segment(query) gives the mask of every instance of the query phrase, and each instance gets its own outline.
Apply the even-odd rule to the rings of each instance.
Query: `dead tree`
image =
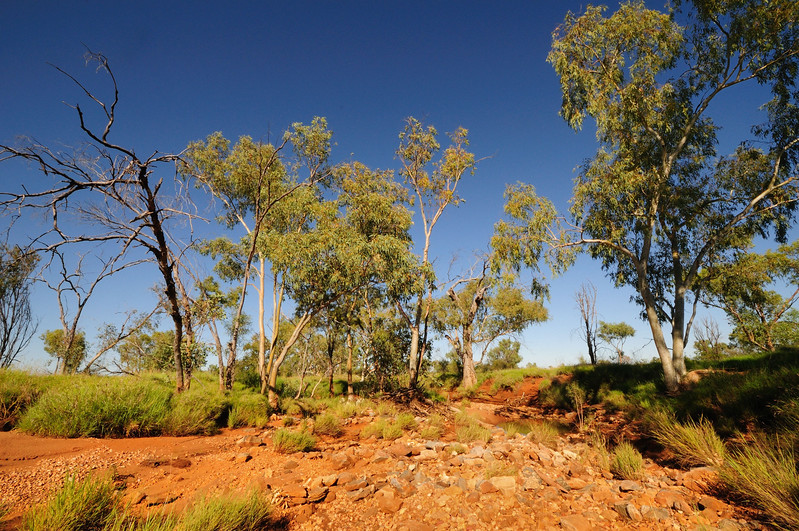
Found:
[[[44,189],[31,191],[24,187],[22,192],[7,192],[0,194],[0,207],[21,214],[25,209],[48,211],[52,222],[51,228],[34,238],[35,246],[46,252],[87,243],[95,250],[99,247],[112,247],[120,262],[146,259],[156,264],[161,278],[168,311],[173,321],[175,333],[173,347],[177,390],[184,390],[184,374],[181,358],[183,317],[175,280],[177,274],[174,257],[181,255],[181,249],[174,249],[176,240],[170,237],[168,226],[173,219],[193,216],[175,202],[186,197],[180,191],[170,192],[164,190],[165,179],[154,174],[159,165],[177,163],[179,155],[156,152],[145,158],[138,156],[133,148],[119,145],[108,139],[115,122],[115,113],[119,98],[117,82],[104,55],[87,51],[86,63],[97,63],[98,70],[108,74],[114,94],[110,104],[98,97],[77,79],[60,68],[54,67],[74,82],[88,100],[98,107],[104,117],[100,127],[88,124],[80,103],[71,107],[77,112],[80,129],[85,137],[84,147],[69,154],[27,139],[20,147],[0,144],[0,161],[20,159],[35,165],[44,176],[53,180]]]
[[[597,362],[597,344],[596,340],[597,328],[597,315],[596,306],[597,288],[589,281],[580,286],[578,290],[575,294],[575,301],[580,312],[581,320],[581,325],[577,332],[586,344],[590,363],[594,366]]]

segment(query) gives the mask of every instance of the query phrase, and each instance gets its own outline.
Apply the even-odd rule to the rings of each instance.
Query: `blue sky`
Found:
[[[190,142],[218,130],[231,139],[246,134],[259,139],[276,138],[293,122],[324,115],[334,133],[333,161],[356,159],[376,168],[398,168],[394,154],[405,117],[414,115],[444,132],[463,126],[470,130],[471,148],[478,157],[487,157],[462,184],[463,206],[448,210],[433,234],[432,250],[442,277],[454,253],[467,259],[474,250],[484,249],[502,209],[504,185],[518,181],[530,182],[565,211],[576,166],[597,149],[591,129],[576,134],[557,115],[561,99],[558,81],[546,59],[553,31],[569,10],[582,11],[585,3],[565,1],[420,1],[168,2],[24,1],[4,1],[0,25],[0,141],[11,142],[18,135],[29,135],[48,145],[77,145],[81,140],[74,111],[63,103],[86,103],[73,83],[47,63],[59,65],[102,95],[109,95],[107,80],[83,64],[84,45],[108,56],[121,90],[113,141],[132,146],[140,156],[154,151],[179,152]],[[595,262],[583,258],[568,274],[552,281],[549,322],[532,327],[523,337],[523,360],[544,365],[576,362],[585,351],[574,332],[580,319],[572,296],[582,282],[590,279],[599,289],[598,311],[602,320],[634,324],[638,331],[627,347],[641,360],[654,357],[648,330],[638,317],[639,310],[628,302],[632,290],[615,290]],[[155,276],[144,270],[107,283],[89,307],[83,326],[90,333],[113,313],[150,304]],[[736,111],[729,115],[730,140],[739,141],[761,104],[742,92],[721,104]],[[33,310],[42,319],[39,332],[59,326],[52,292],[37,288]],[[13,165],[0,165],[2,189],[15,189],[22,180],[40,178]],[[35,365],[44,360],[39,339],[34,340],[22,364]]]

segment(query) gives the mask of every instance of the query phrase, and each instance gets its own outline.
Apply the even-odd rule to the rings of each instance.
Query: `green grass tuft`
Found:
[[[266,397],[256,393],[244,392],[236,393],[231,396],[231,406],[228,415],[227,424],[229,428],[234,428],[246,426],[250,427],[263,428],[268,424],[271,415],[271,411]]]
[[[111,481],[88,477],[79,481],[75,476],[71,475],[66,478],[62,488],[47,502],[43,506],[34,508],[25,515],[22,528],[27,531],[48,531],[52,530],[67,531],[102,530],[116,519],[118,501],[114,487]]]
[[[624,441],[618,445],[614,449],[610,458],[610,472],[621,479],[636,480],[643,478],[643,458],[639,451],[628,442]]]
[[[656,440],[663,446],[671,451],[679,462],[687,466],[710,466],[719,467],[724,463],[726,455],[726,449],[724,444],[709,421],[703,418],[696,422],[690,419],[682,423],[676,421],[673,416],[663,412],[658,412],[650,416],[650,420],[654,425],[651,431]]]
[[[344,432],[342,425],[341,419],[332,413],[324,413],[315,417],[314,428],[314,433],[336,437],[341,436]]]
[[[294,431],[282,428],[275,431],[272,437],[275,452],[284,453],[305,452],[313,450],[316,444],[316,438],[311,434],[304,430],[300,431]]]
[[[19,422],[19,429],[36,435],[66,437],[105,437],[144,436],[160,433],[164,419],[170,410],[171,390],[155,383],[125,378],[72,376],[63,387],[51,388],[43,394],[39,400],[29,408]]]
[[[229,495],[224,497],[202,500],[194,504],[183,514],[175,531],[253,531],[271,528],[272,523],[271,512],[271,504],[264,494],[256,490],[252,490],[248,495],[244,496]]]

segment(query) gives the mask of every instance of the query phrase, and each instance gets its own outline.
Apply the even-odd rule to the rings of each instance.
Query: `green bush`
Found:
[[[217,432],[223,414],[227,409],[227,403],[225,397],[219,392],[214,390],[210,391],[201,388],[193,389],[174,395],[171,402],[171,409],[164,419],[163,434],[176,436],[199,435],[209,435]]]
[[[284,453],[304,452],[313,450],[316,444],[316,438],[311,434],[304,430],[296,431],[282,428],[275,431],[272,437],[273,444],[275,452]]]
[[[28,409],[19,422],[19,429],[33,434],[62,437],[104,437],[145,436],[159,433],[170,408],[171,391],[156,383],[125,378],[72,376],[62,387],[51,387]]]
[[[411,430],[416,428],[418,424],[413,414],[405,412],[398,415],[397,416],[394,422],[402,431],[406,431]]]
[[[41,379],[20,371],[1,369],[0,374],[0,432],[14,427],[23,413],[36,401],[42,392],[40,385]]]
[[[257,490],[252,490],[247,496],[228,495],[223,497],[201,500],[189,507],[180,519],[175,531],[240,531],[238,530],[253,531],[271,528],[271,503],[264,494]]]
[[[621,479],[638,480],[643,476],[643,458],[638,450],[629,443],[625,441],[616,446],[612,453],[610,461],[610,472]]]
[[[655,425],[651,430],[654,437],[661,445],[672,451],[678,461],[684,465],[691,466],[711,466],[718,467],[723,464],[726,456],[726,450],[723,442],[709,421],[701,417],[698,423],[689,419],[684,423],[677,422],[672,415],[662,412],[651,414],[649,421]]]
[[[231,428],[243,427],[244,426],[263,428],[268,424],[271,413],[267,398],[260,394],[252,392],[242,392],[231,395],[231,406],[228,415],[227,425]]]
[[[62,488],[47,502],[43,506],[33,509],[26,514],[23,523],[23,529],[30,531],[48,531],[52,530],[67,531],[101,530],[112,523],[116,518],[118,502],[113,484],[109,481],[88,477],[80,481],[74,476],[70,475],[66,479]]]
[[[792,448],[782,448],[777,441],[760,437],[750,444],[731,452],[719,470],[722,482],[735,493],[757,506],[778,525],[787,529],[799,529],[799,473],[796,466],[796,456]]]
[[[342,425],[341,419],[331,413],[324,413],[315,417],[314,429],[314,433],[336,437],[341,436],[344,432]]]
[[[478,420],[468,414],[464,409],[457,414],[455,419],[456,431],[456,440],[462,443],[478,442],[488,442],[491,438],[491,433],[489,429],[480,424]]]

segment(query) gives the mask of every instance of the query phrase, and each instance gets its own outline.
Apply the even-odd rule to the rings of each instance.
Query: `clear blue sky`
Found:
[[[582,11],[584,3],[567,1],[431,1],[153,2],[7,0],[0,11],[0,141],[11,142],[16,135],[29,135],[48,145],[76,145],[81,140],[74,111],[63,103],[85,102],[79,90],[48,63],[61,67],[104,95],[108,95],[106,79],[83,65],[84,45],[108,57],[121,91],[113,140],[145,155],[153,151],[178,152],[190,142],[218,130],[230,139],[245,134],[262,139],[277,138],[290,123],[324,115],[334,133],[333,161],[355,159],[377,168],[397,168],[394,153],[405,116],[415,116],[445,132],[463,126],[470,130],[471,147],[478,157],[489,157],[462,184],[463,206],[448,210],[434,233],[432,247],[442,277],[454,253],[467,258],[473,250],[486,248],[494,223],[502,213],[503,191],[507,182],[528,181],[565,211],[576,166],[597,149],[591,130],[576,134],[557,115],[561,99],[558,81],[546,59],[553,31],[569,10]],[[590,279],[600,290],[598,310],[603,321],[627,321],[639,330],[627,346],[643,360],[655,356],[653,347],[643,347],[651,337],[629,300],[631,289],[615,290],[596,264],[584,258],[567,275],[553,281],[549,323],[532,327],[524,336],[524,361],[545,365],[575,362],[585,351],[574,332],[580,318],[572,298],[581,283]],[[83,327],[90,333],[116,312],[149,305],[156,276],[142,268],[139,273],[105,284],[100,295],[90,303]],[[42,318],[39,332],[59,326],[52,292],[37,288],[33,311]],[[14,166],[0,165],[1,189],[17,189],[23,179],[39,178]],[[723,104],[736,106],[734,125],[750,124],[760,102],[746,99],[746,113],[735,98]],[[44,360],[39,339],[34,339],[22,364],[33,365]]]

